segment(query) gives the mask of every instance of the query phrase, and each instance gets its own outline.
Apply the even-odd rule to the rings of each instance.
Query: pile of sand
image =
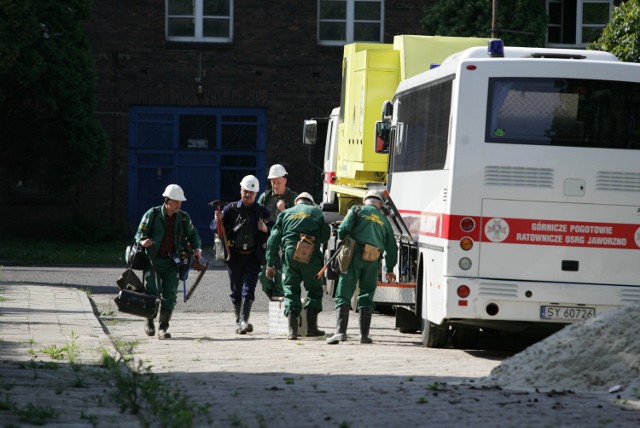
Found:
[[[538,389],[544,391],[606,392],[618,385],[624,390],[640,390],[640,306],[638,304],[603,313],[591,319],[570,325],[565,328],[504,361],[490,373],[488,377],[482,380],[482,385],[494,385],[512,389]]]

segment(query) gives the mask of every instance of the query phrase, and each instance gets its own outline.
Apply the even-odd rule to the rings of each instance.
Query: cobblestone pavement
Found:
[[[422,426],[455,427],[623,427],[640,426],[639,400],[618,399],[614,394],[588,394],[565,391],[523,391],[480,388],[473,384],[511,354],[500,351],[465,351],[450,349],[426,349],[419,344],[419,336],[398,333],[390,316],[374,315],[372,326],[373,345],[359,345],[357,317],[352,312],[349,327],[350,341],[333,346],[326,345],[323,339],[305,338],[290,342],[283,336],[268,334],[269,313],[252,312],[253,334],[235,335],[233,314],[176,312],[171,323],[172,340],[160,341],[143,333],[143,319],[114,311],[111,295],[88,295],[74,288],[0,282],[0,420],[6,426],[29,426],[23,415],[35,415],[51,408],[55,415],[45,419],[45,426],[189,426],[238,427],[369,427]],[[142,407],[138,415],[120,411],[119,390],[112,373],[99,366],[104,354],[116,355],[115,346],[136,359],[133,372],[160,380],[156,389],[165,393],[154,397],[169,401],[178,410],[190,409],[195,418],[183,417],[170,421],[155,412],[153,394],[138,398]],[[320,313],[319,327],[332,332],[335,324],[333,310]],[[75,348],[74,365],[66,358],[53,360],[54,346],[64,353]],[[58,369],[47,368],[54,361]]]

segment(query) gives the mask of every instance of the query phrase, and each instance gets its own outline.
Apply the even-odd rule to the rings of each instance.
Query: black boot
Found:
[[[240,320],[241,305],[239,302],[238,304],[234,304],[235,321],[236,325],[236,333],[238,332]]]
[[[371,323],[372,311],[370,308],[360,308],[360,344],[371,344],[372,340],[369,336],[370,327]]]
[[[316,309],[309,306],[306,308],[307,318],[307,326],[306,337],[317,337],[326,335],[324,331],[318,329],[317,320],[319,311]]]
[[[342,305],[336,310],[337,322],[336,333],[332,336],[326,339],[326,344],[337,344],[341,341],[347,341],[347,329],[349,314],[350,305]]]
[[[292,340],[296,340],[298,337],[298,326],[299,324],[298,313],[294,311],[290,311],[288,315],[288,327],[289,331],[288,334],[287,339]]]
[[[172,315],[172,310],[162,308],[160,312],[159,326],[159,330],[158,337],[160,340],[167,339],[171,339],[171,334],[167,332]]]
[[[153,336],[155,335],[155,331],[154,320],[153,318],[148,318],[145,327],[145,333],[149,336]]]
[[[253,326],[248,322],[249,320],[252,303],[254,301],[246,299],[242,299],[242,307],[241,309],[237,333],[243,335],[249,333],[253,331]]]

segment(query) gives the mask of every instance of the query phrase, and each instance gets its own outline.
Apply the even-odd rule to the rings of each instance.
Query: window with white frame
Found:
[[[318,0],[318,40],[321,45],[341,45],[354,42],[382,42],[383,36],[384,0]]]
[[[168,41],[191,42],[215,42],[222,43],[231,41],[233,30],[233,0],[166,0],[166,36]]]
[[[547,46],[584,47],[588,43],[596,40],[610,19],[615,0],[547,0],[547,9],[549,19],[547,37]]]

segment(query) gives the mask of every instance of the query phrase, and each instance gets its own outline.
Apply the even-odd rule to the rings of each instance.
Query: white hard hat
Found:
[[[254,192],[258,192],[259,190],[259,181],[256,176],[250,175],[248,175],[244,177],[240,183],[240,186],[244,189],[248,191]]]
[[[275,164],[269,169],[268,179],[272,179],[276,178],[283,177],[288,174],[287,173],[287,172],[283,166],[279,164]]]
[[[305,199],[309,201],[314,205],[315,205],[315,202],[313,198],[310,194],[306,192],[301,192],[295,199],[295,203],[296,203],[301,199]]]
[[[376,199],[382,203],[383,201],[383,199],[381,195],[380,196],[380,191],[374,190],[370,190],[368,191],[367,191],[363,198],[363,201],[367,201],[365,200],[372,198]]]
[[[166,188],[162,196],[177,201],[186,201],[183,190],[179,185],[173,184],[169,184]]]

